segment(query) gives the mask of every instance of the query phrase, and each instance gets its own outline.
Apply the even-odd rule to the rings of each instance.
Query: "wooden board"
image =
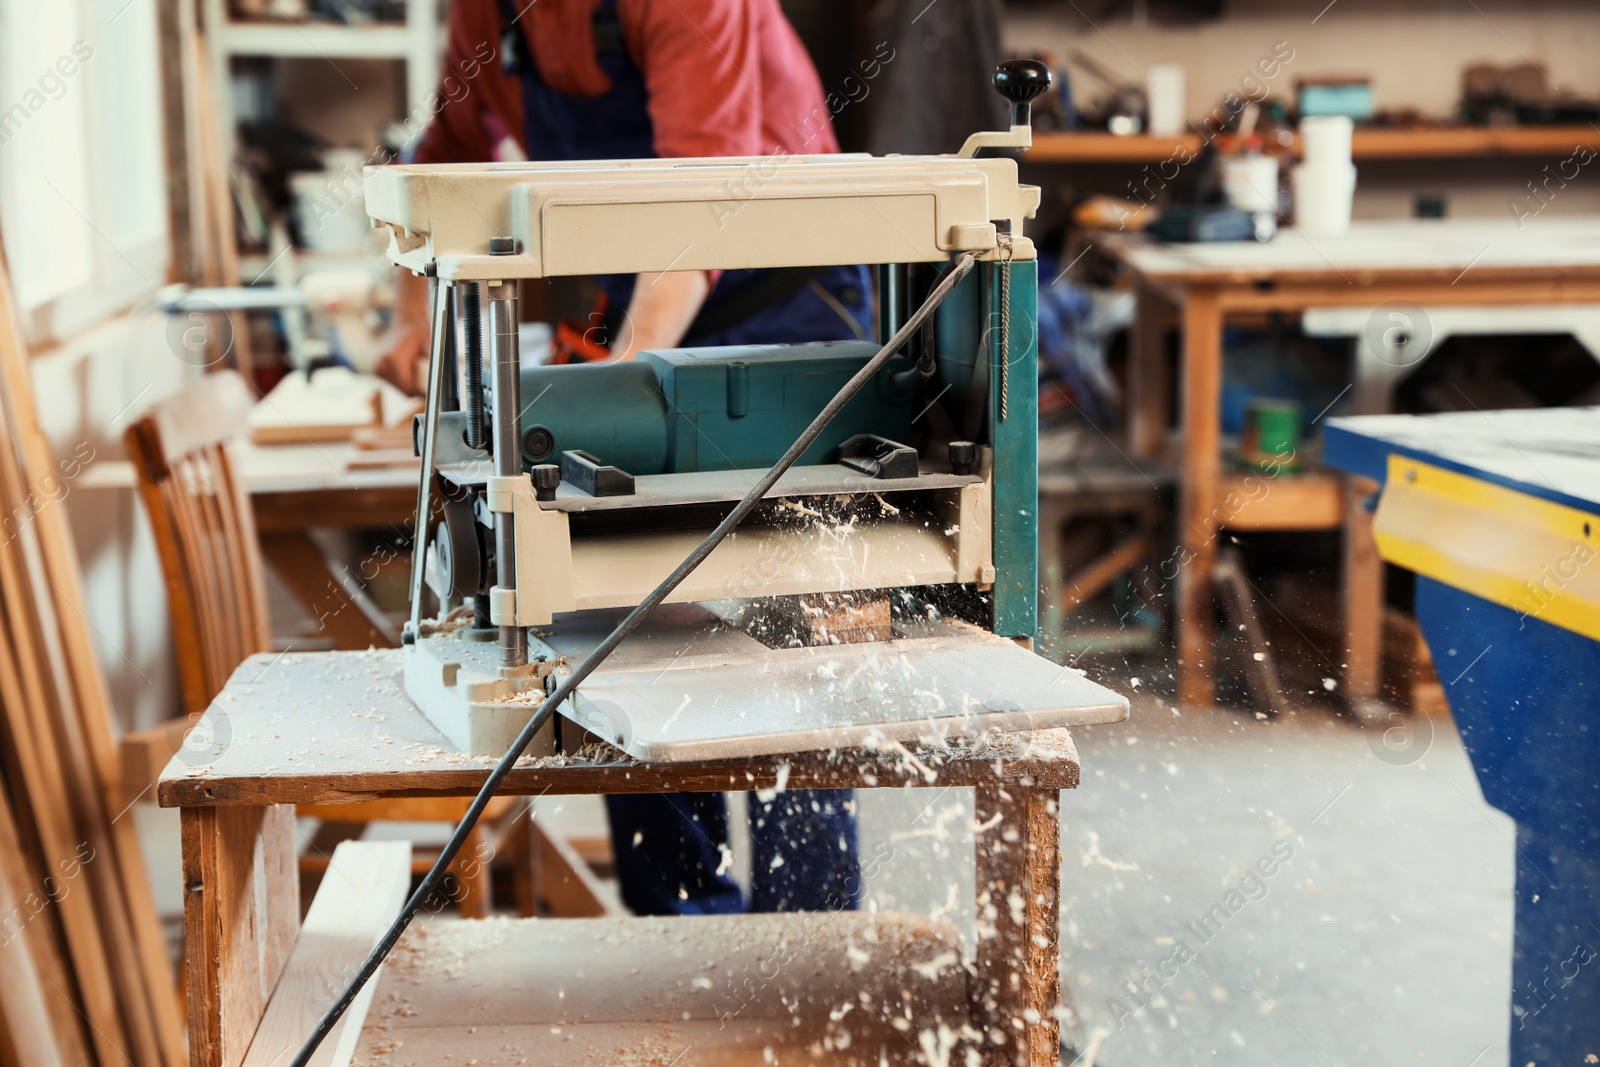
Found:
[[[259,445],[349,441],[356,430],[364,428],[378,429],[406,420],[416,409],[411,399],[390,384],[374,376],[358,374],[339,366],[311,374],[293,373],[282,379],[252,410],[249,420],[250,440]]]
[[[495,759],[466,756],[453,749],[401,691],[399,650],[256,655],[243,663],[207,713],[219,751],[208,764],[189,756],[176,759],[164,771],[158,790],[163,806],[334,802],[414,795],[470,795],[480,787]],[[981,745],[874,754],[849,751],[809,758],[772,758],[664,766],[640,764],[608,749],[524,760],[506,781],[505,795],[649,792],[666,790],[741,791],[770,788],[783,779],[789,788],[840,788],[877,785],[939,787],[1005,779],[1029,779],[1051,788],[1074,788],[1078,781],[1078,758],[1069,733],[1065,729],[999,736]]]
[[[1061,986],[1059,964],[1061,825],[1058,794],[1045,790],[1020,788],[1005,783],[977,787],[974,806],[977,923],[976,978],[970,991],[974,1024],[983,1034],[991,1067],[1055,1067],[1060,1063],[1058,1006],[1072,998]],[[1019,1025],[1037,1020],[1038,1026]]]
[[[921,1054],[928,1044],[951,1051],[967,1020],[967,978],[959,934],[946,923],[900,913],[789,914],[663,918],[424,920],[408,933],[384,971],[355,1062],[362,1067],[434,1067],[442,1063],[576,1065],[591,1064],[761,1064],[764,1050],[818,1064],[927,1063]],[[963,1062],[959,1050],[947,1062]]]
[[[200,808],[182,812],[186,984],[190,1067],[240,1067],[295,942],[299,913],[299,883],[295,860],[295,818],[292,807]]]
[[[244,1067],[280,1067],[293,1057],[403,905],[411,882],[411,847],[408,841],[346,841],[338,846],[300,930],[296,943],[244,1060]],[[348,1067],[382,971],[358,996],[311,1060],[313,1067]]]
[[[0,781],[0,952],[5,952],[5,980],[0,982],[0,1027],[8,1036],[6,1043],[14,1060],[5,1060],[6,1051],[0,1048],[0,1060],[21,1067],[71,1067],[88,1062],[88,1046],[68,991],[73,987],[55,940],[55,917],[47,913],[48,885],[32,871],[23,854],[23,843],[10,802]]]

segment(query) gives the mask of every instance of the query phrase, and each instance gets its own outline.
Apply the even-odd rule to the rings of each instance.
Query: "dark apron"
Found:
[[[727,845],[726,806],[720,793],[606,796],[618,874],[624,903],[637,914],[693,914],[796,910],[829,911],[855,909],[862,892],[853,793],[794,790],[763,803],[753,795],[749,799],[753,874],[747,903],[723,855]],[[599,97],[581,99],[548,86],[540,76],[508,0],[500,0],[503,30],[502,47],[506,73],[519,76],[523,89],[526,152],[532,161],[649,158],[656,156],[644,74],[625,52],[615,0],[601,0],[593,19],[598,62],[613,86]],[[703,346],[837,340],[869,336],[871,316],[868,276],[865,266],[834,266],[774,288],[771,271],[724,271],[696,322],[736,319],[685,337],[683,343]],[[717,312],[752,286],[779,294],[747,314],[734,317]],[[600,279],[614,308],[627,307],[635,276],[615,275]],[[847,321],[816,289],[825,290],[855,321]]]

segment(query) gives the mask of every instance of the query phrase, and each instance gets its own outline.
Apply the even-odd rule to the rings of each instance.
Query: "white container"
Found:
[[[1186,118],[1185,71],[1180,64],[1151,64],[1147,70],[1147,105],[1149,134],[1161,137],[1174,136],[1183,132]]]
[[[1356,178],[1356,168],[1348,163],[1341,169],[1303,164],[1293,171],[1294,221],[1297,229],[1308,235],[1332,235],[1344,233],[1349,229]]]
[[[1309,166],[1326,166],[1337,169],[1352,161],[1351,148],[1353,132],[1353,122],[1348,116],[1314,116],[1301,119],[1299,130],[1301,137],[1303,161]]]
[[[1222,183],[1228,203],[1233,207],[1255,214],[1276,214],[1278,209],[1278,164],[1275,158],[1257,153],[1225,157],[1222,161]]]

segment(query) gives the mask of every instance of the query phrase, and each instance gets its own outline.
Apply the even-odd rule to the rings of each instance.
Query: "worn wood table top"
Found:
[[[453,748],[401,691],[401,650],[255,655],[241,665],[159,780],[159,801],[165,807],[325,803],[407,796],[459,796],[476,794],[496,760],[465,755]],[[1077,752],[1066,728],[1026,734],[1001,734],[976,744],[907,748],[896,744],[874,751],[857,750],[700,763],[643,764],[607,746],[589,746],[575,753],[522,760],[501,791],[506,795],[618,793],[672,791],[748,791],[774,788],[943,787],[1012,781],[1045,788],[1075,788],[1080,777]]]
[[[1309,235],[1287,226],[1268,242],[1212,242],[1165,244],[1137,234],[1112,234],[1099,240],[1102,250],[1151,280],[1182,284],[1251,284],[1266,280],[1346,281],[1364,284],[1391,279],[1491,282],[1537,270],[1545,277],[1600,277],[1600,218],[1583,216],[1529,221],[1520,229],[1512,218],[1355,221],[1343,235]]]

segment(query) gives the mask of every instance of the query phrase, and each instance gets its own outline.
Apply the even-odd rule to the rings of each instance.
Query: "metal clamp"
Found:
[[[515,497],[520,492],[531,492],[532,484],[529,476],[525,473],[518,475],[490,475],[485,480],[486,501],[490,512],[505,513],[513,512]]]

